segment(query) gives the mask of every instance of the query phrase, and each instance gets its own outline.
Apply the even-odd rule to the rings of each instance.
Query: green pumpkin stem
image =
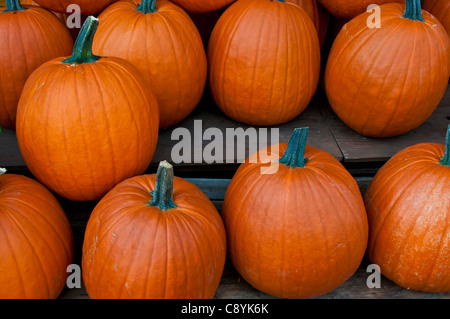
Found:
[[[405,13],[403,17],[408,19],[415,20],[424,21],[421,10],[421,4],[420,0],[406,0],[406,9]]]
[[[62,61],[63,63],[70,64],[80,64],[91,63],[95,62],[102,57],[97,56],[92,53],[92,45],[95,33],[99,24],[99,20],[93,16],[89,16],[84,23],[76,40],[72,56]]]
[[[22,11],[26,10],[27,8],[22,7],[19,0],[6,0],[6,10],[1,11],[3,12],[7,12]]]
[[[156,176],[155,188],[153,192],[151,192],[152,198],[148,204],[151,206],[158,207],[161,211],[166,211],[173,208],[178,208],[173,201],[173,187],[174,173],[172,165],[166,161],[162,161],[159,165]]]
[[[441,159],[440,164],[450,167],[450,124],[447,129],[445,146],[445,150],[444,157]]]
[[[308,160],[304,158],[304,154],[306,146],[306,142],[308,134],[308,128],[298,128],[294,130],[285,152],[283,156],[279,162],[291,167],[292,168],[301,168],[305,167],[305,164]]]
[[[144,14],[157,12],[156,7],[156,0],[142,0],[141,4],[139,6],[136,10],[141,12],[144,13]]]

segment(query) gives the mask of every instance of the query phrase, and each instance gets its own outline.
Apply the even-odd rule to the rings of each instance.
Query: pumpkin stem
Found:
[[[6,10],[1,11],[3,12],[7,12],[22,11],[26,10],[27,8],[22,7],[19,0],[6,0]]]
[[[177,207],[173,201],[173,186],[174,174],[172,165],[166,161],[162,161],[159,165],[156,176],[155,189],[152,193],[151,191],[152,198],[148,205],[157,207],[161,210],[165,211]]]
[[[284,164],[293,168],[305,167],[305,163],[308,161],[304,157],[304,155],[308,133],[309,128],[298,128],[294,130],[294,131],[291,137],[283,157],[278,161]]]
[[[0,176],[7,172],[8,171],[4,168],[0,168]]]
[[[99,24],[99,20],[93,16],[89,16],[84,23],[76,40],[72,56],[62,61],[62,63],[71,64],[77,64],[92,63],[100,59],[102,57],[97,56],[92,53],[92,45],[95,33]]]
[[[421,4],[420,0],[406,0],[406,9],[405,13],[402,17],[407,18],[413,20],[417,20],[425,22],[424,21],[421,11]]]
[[[450,167],[450,126],[449,124],[446,135],[445,150],[444,156],[439,163],[445,166],[446,166]]]
[[[140,5],[136,10],[141,12],[144,13],[144,14],[157,12],[156,7],[156,0],[142,0],[142,1]]]

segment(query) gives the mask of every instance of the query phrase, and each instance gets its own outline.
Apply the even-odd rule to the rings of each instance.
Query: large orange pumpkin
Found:
[[[224,226],[221,218],[211,201],[194,185],[184,179],[173,176],[173,167],[166,161],[160,163],[157,174],[133,177],[119,184],[100,201],[92,213],[87,225],[83,246],[82,266],[83,280],[90,298],[111,299],[189,299],[212,298],[218,287],[224,267],[226,255],[226,236]]]
[[[407,0],[406,13],[404,5],[393,3],[380,6],[381,13],[380,28],[370,28],[367,23],[369,13],[363,14],[353,19],[344,26],[335,40],[328,59],[325,76],[325,88],[331,106],[340,119],[351,128],[362,135],[381,138],[403,134],[420,126],[434,111],[444,95],[449,80],[449,38],[439,21],[426,11],[421,11],[419,0]]]
[[[329,12],[323,8],[323,6],[316,0],[288,0],[291,2],[298,5],[304,9],[308,14],[314,23],[318,33],[320,45],[322,46],[325,40],[327,32],[330,16]]]
[[[232,3],[237,0],[172,0],[172,2],[180,6],[190,13],[203,13],[215,11],[224,8]]]
[[[42,64],[56,57],[70,54],[73,47],[73,41],[68,31],[60,20],[45,9],[34,6],[21,6],[18,0],[8,0],[6,8],[0,7],[0,119],[0,125],[6,128],[15,129],[16,115],[17,106],[24,84],[31,73]]]
[[[334,16],[338,18],[345,19],[351,19],[366,11],[369,5],[374,4],[381,5],[389,3],[404,3],[405,0],[319,0],[322,5]]]
[[[12,174],[3,174],[6,170],[0,170],[0,243],[0,299],[53,299],[58,297],[66,284],[67,272],[67,267],[73,262],[74,252],[73,234],[68,220],[58,201],[47,189],[36,181],[24,176]]]
[[[450,35],[450,1],[448,0],[424,0],[422,1],[423,5],[423,9],[426,10],[435,16],[443,25],[449,35]]]
[[[206,82],[207,70],[207,61],[202,39],[195,25],[187,13],[177,6],[166,0],[143,0],[140,6],[130,2],[120,1],[110,6],[99,16],[100,24],[93,43],[93,50],[97,54],[122,58],[134,64],[148,82],[157,99],[160,110],[160,128],[166,128],[178,123],[190,114],[199,102],[203,94]]]
[[[365,195],[365,202],[367,209],[370,231],[368,250],[368,255],[372,262],[379,265],[382,273],[388,278],[404,288],[429,292],[450,292],[450,155],[450,126],[448,127],[446,145],[434,143],[423,143],[408,147],[395,155],[381,168],[370,184]]]
[[[80,13],[83,15],[91,15],[98,14],[108,6],[118,0],[33,0],[41,6],[49,10],[56,12],[62,13],[66,13],[70,5],[78,5],[80,9]]]
[[[343,283],[358,269],[365,252],[368,234],[368,225],[363,200],[356,181],[340,163],[331,155],[318,149],[306,145],[307,129],[296,129],[288,145],[282,144],[264,149],[254,154],[241,165],[233,178],[226,192],[222,214],[227,232],[229,255],[233,264],[242,277],[255,288],[271,295],[286,298],[307,298],[322,295],[331,291]],[[269,161],[273,162],[270,167],[265,167]],[[278,167],[272,164],[279,162]]]
[[[151,162],[157,144],[159,116],[156,98],[148,87],[139,71],[129,62],[118,58],[102,58],[92,54],[91,47],[98,20],[91,17],[86,20],[75,45],[73,55],[68,58],[57,58],[42,65],[29,78],[25,86],[19,103],[17,115],[17,138],[22,155],[26,164],[35,177],[53,191],[68,199],[81,201],[98,199],[122,180],[143,173]]]
[[[316,91],[320,70],[320,47],[316,30],[312,21],[306,12],[297,6],[283,1],[259,0],[240,0],[231,5],[222,15],[215,26],[210,39],[208,49],[210,90],[217,105],[226,115],[237,121],[252,125],[265,126],[289,122],[305,110]]]

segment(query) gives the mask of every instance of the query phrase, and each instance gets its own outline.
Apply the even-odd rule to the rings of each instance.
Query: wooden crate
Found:
[[[306,111],[294,120],[278,127],[280,131],[280,142],[287,142],[294,128],[308,126],[309,130],[308,144],[328,152],[337,158],[354,176],[363,194],[374,174],[381,166],[398,151],[411,145],[423,142],[444,143],[446,129],[450,121],[450,86],[435,113],[420,127],[401,136],[387,139],[373,139],[363,137],[346,127],[333,113],[324,94],[323,87],[319,87],[317,94]],[[366,284],[368,274],[366,270],[370,262],[364,258],[358,271],[345,283],[334,291],[317,299],[349,298],[370,299],[418,298],[423,299],[450,299],[450,293],[435,294],[425,293],[403,289],[384,277],[382,279],[382,289],[369,289]],[[235,158],[235,164],[209,164],[203,163],[174,165],[176,175],[188,179],[203,190],[220,212],[226,188],[239,164],[240,159]],[[204,130],[210,127],[224,128],[248,127],[225,117],[212,102],[206,93],[203,101],[191,115],[177,126],[161,131],[155,156],[146,173],[155,173],[158,163],[162,160],[171,160],[171,148],[178,142],[172,140],[171,136],[174,129],[181,127],[193,130],[194,121],[198,119],[202,120]],[[258,291],[245,282],[228,261],[215,299],[269,299],[273,297]],[[81,250],[86,224],[96,202],[72,202],[58,197],[71,222],[75,238],[75,263],[81,264]],[[9,129],[0,134],[0,167],[6,167],[10,173],[17,173],[31,176],[20,154],[15,133]],[[84,289],[70,289],[66,288],[59,297],[65,299],[85,299],[89,297]]]

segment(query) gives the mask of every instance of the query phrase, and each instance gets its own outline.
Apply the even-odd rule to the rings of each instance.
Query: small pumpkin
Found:
[[[140,5],[124,1],[116,2],[101,13],[99,17],[100,23],[93,42],[93,50],[97,54],[122,58],[134,64],[148,82],[157,99],[160,110],[160,128],[166,128],[178,123],[189,115],[198,104],[203,94],[206,83],[207,69],[207,61],[202,39],[194,23],[185,11],[168,1],[164,0],[143,0]]]
[[[27,79],[19,104],[17,114],[17,140],[24,160],[32,174],[42,183],[61,196],[76,201],[98,200],[118,183],[127,178],[143,173],[149,165],[154,154],[158,137],[159,110],[155,96],[146,84],[141,74],[130,62],[114,57],[101,57],[92,54],[92,42],[99,20],[90,16],[84,24],[76,43],[72,56],[54,59],[42,65]]]
[[[450,35],[450,1],[448,0],[424,0],[422,1],[423,5],[423,9],[429,12],[435,16],[443,25],[449,35]]]
[[[372,28],[367,25],[368,13],[362,14],[344,25],[334,42],[328,58],[325,75],[325,89],[331,106],[339,118],[349,127],[362,135],[378,138],[390,137],[403,134],[416,128],[426,121],[439,104],[447,88],[449,77],[449,38],[440,22],[428,12],[420,10],[420,0],[406,0],[406,5],[392,3],[380,6],[381,18],[380,17],[381,28]]]
[[[187,11],[194,14],[205,13],[215,11],[224,8],[237,0],[172,0],[172,2],[180,6]]]
[[[370,184],[365,195],[365,203],[368,215],[370,235],[367,254],[370,260],[380,266],[382,274],[400,286],[409,289],[430,292],[450,292],[450,252],[448,248],[450,244],[450,127],[449,125],[445,145],[434,143],[422,143],[408,147],[395,155],[380,169]]]
[[[380,5],[391,3],[404,3],[405,0],[319,0],[322,5],[334,16],[338,18],[343,19],[349,20],[367,11],[368,6],[373,4]]]
[[[318,0],[288,0],[291,2],[298,5],[304,9],[308,14],[314,23],[318,33],[320,45],[322,47],[326,37],[330,16],[329,11],[325,10]]]
[[[43,7],[51,11],[62,13],[68,13],[68,7],[71,5],[75,5],[79,6],[81,14],[86,16],[98,14],[108,6],[118,0],[33,0],[38,4]]]
[[[46,188],[36,181],[24,176],[12,174],[3,174],[6,170],[0,168],[0,243],[0,299],[53,299],[58,297],[66,284],[67,268],[73,261],[74,255],[74,244],[72,231],[68,220],[62,208],[57,200]]]
[[[159,164],[157,174],[137,176],[121,182],[100,201],[90,216],[86,229],[83,245],[82,266],[83,281],[90,298],[111,299],[191,299],[212,298],[218,287],[224,267],[226,255],[226,235],[222,220],[215,207],[202,191],[186,180],[173,176],[173,166],[164,161]]]
[[[7,8],[0,7],[0,121],[0,126],[15,130],[17,105],[24,85],[30,74],[42,64],[56,57],[70,54],[73,47],[73,41],[68,31],[60,20],[45,9],[34,6],[21,6],[18,0],[6,0]]]
[[[251,156],[241,165],[232,179],[225,195],[222,214],[227,232],[229,257],[239,274],[256,289],[277,297],[288,298],[308,298],[323,295],[335,289],[347,280],[358,268],[364,255],[367,243],[368,229],[367,218],[362,197],[356,182],[339,161],[329,154],[306,144],[308,128],[295,130],[288,144],[275,145],[259,151]],[[268,162],[279,164],[267,167]]]
[[[284,123],[293,119],[305,110],[316,91],[320,73],[320,47],[316,29],[307,13],[297,6],[283,1],[259,0],[240,0],[231,5],[222,15],[213,30],[208,46],[209,78],[210,90],[216,104],[227,116],[237,121],[256,126],[270,126]]]

